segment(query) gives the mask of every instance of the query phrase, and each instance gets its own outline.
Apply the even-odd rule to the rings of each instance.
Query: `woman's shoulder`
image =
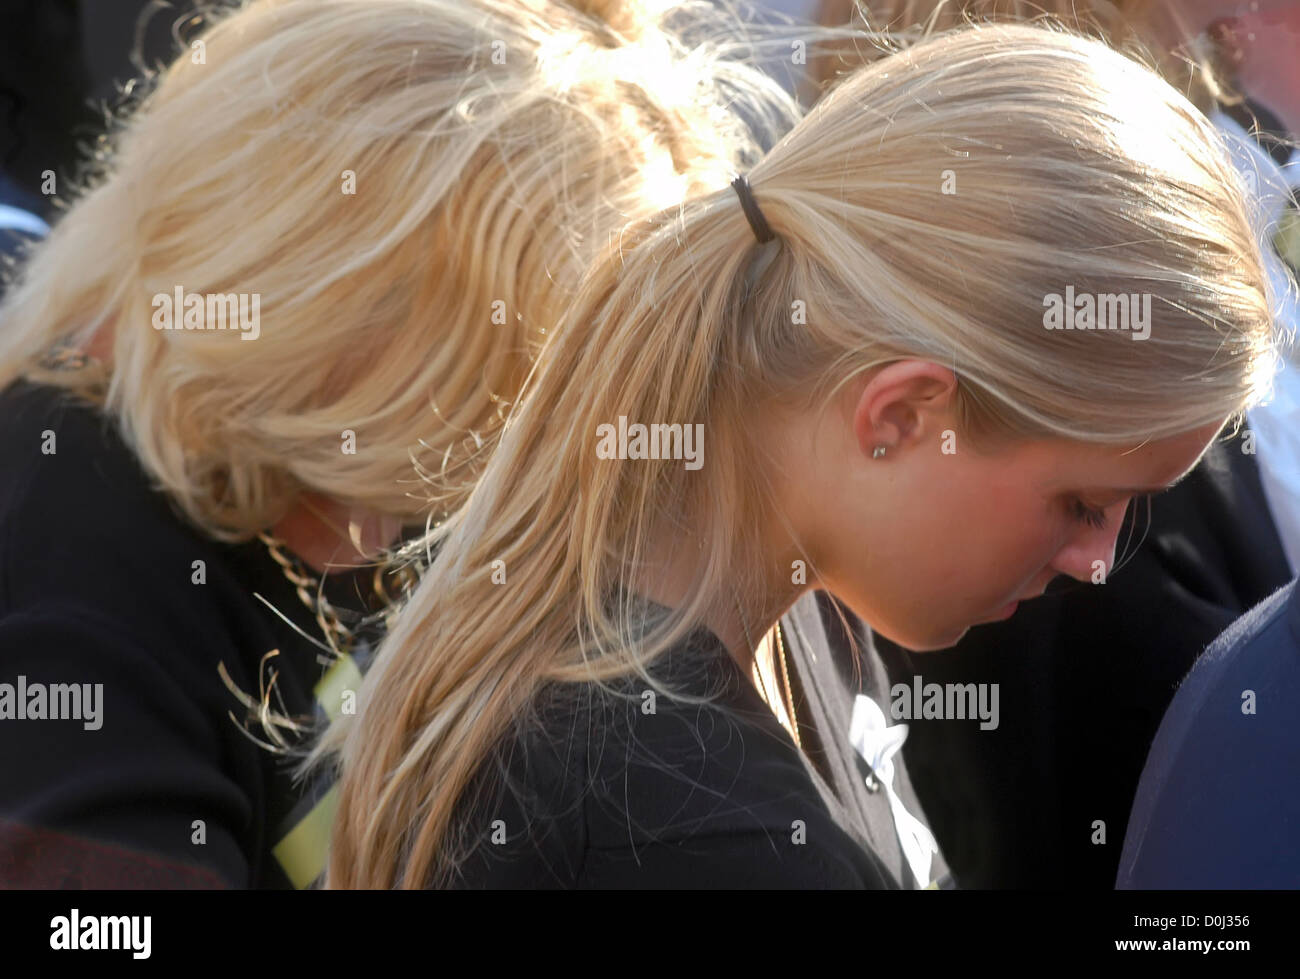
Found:
[[[93,537],[99,532],[111,540],[123,539],[121,518],[132,517],[131,530],[139,531],[142,519],[155,512],[166,512],[166,503],[151,489],[148,479],[110,416],[95,405],[64,388],[19,381],[0,391],[0,451],[8,463],[0,472],[0,518],[11,528],[29,527],[33,521],[42,521],[39,531],[48,534],[52,527],[70,527]]]
[[[890,887],[886,873],[833,820],[792,743],[735,664],[712,635],[698,633],[663,656],[649,671],[655,685],[640,677],[625,678],[607,692],[587,683],[547,698],[528,736],[511,740],[493,803],[476,811],[478,843],[463,874],[464,887]]]
[[[61,388],[20,382],[0,391],[0,452],[10,464],[0,468],[0,657],[8,661],[16,654],[6,630],[37,630],[70,671],[80,662],[104,657],[109,641],[130,649],[223,721],[231,703],[218,671],[222,662],[235,680],[257,690],[257,659],[277,644],[271,617],[253,597],[238,560],[248,548],[217,542],[186,521],[165,493],[155,487],[107,413]],[[274,596],[291,610],[296,599],[287,587]]]
[[[17,384],[0,392],[0,568],[0,675],[14,696],[7,705],[0,692],[0,718],[20,700],[29,718],[46,717],[45,725],[0,725],[0,815],[20,816],[50,851],[54,876],[67,872],[90,886],[110,886],[139,876],[138,866],[155,858],[184,878],[197,860],[187,832],[176,833],[175,813],[156,800],[184,798],[209,815],[201,865],[231,885],[288,883],[269,848],[301,795],[283,772],[282,758],[258,746],[261,729],[246,721],[237,690],[255,696],[272,682],[258,671],[279,636],[228,558],[232,550],[190,528],[148,480],[106,413],[58,388]],[[310,649],[304,658],[285,654],[274,661],[274,707],[295,717],[311,708],[310,685],[320,673]],[[104,850],[83,847],[71,837],[102,841]],[[48,880],[48,866],[33,879]]]
[[[0,452],[9,463],[0,474],[0,560],[19,563],[21,573],[12,575],[8,601],[21,606],[25,591],[58,583],[53,591],[46,590],[40,600],[45,603],[58,596],[72,597],[81,589],[90,605],[127,609],[140,604],[132,595],[193,594],[197,560],[208,566],[218,562],[219,545],[187,523],[162,492],[156,490],[109,415],[62,388],[19,382],[0,392]],[[216,568],[207,567],[209,580],[217,577]]]

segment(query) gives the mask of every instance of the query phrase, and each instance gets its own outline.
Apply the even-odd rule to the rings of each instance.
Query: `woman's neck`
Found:
[[[760,655],[769,648],[763,642],[778,620],[810,586],[791,583],[788,576],[772,583],[755,574],[724,574],[722,578],[721,591],[705,608],[700,624],[709,629],[723,644],[732,658],[749,677],[754,675],[757,654],[759,668],[771,657]],[[637,588],[647,598],[667,608],[679,609],[689,605],[697,598],[696,583],[701,565],[709,559],[706,550],[689,546],[689,542],[698,541],[704,538],[677,528],[676,532],[651,535],[658,544],[652,546]],[[752,567],[789,567],[791,563],[759,558],[749,562]],[[742,587],[738,581],[753,583]]]
[[[295,502],[287,514],[271,528],[271,533],[283,541],[290,550],[315,571],[325,574],[342,571],[372,563],[381,551],[397,540],[402,530],[402,522],[396,517],[350,506],[316,494],[303,494]]]
[[[801,739],[786,701],[793,696],[786,685],[788,676],[782,665],[775,637],[779,620],[809,587],[790,584],[788,588],[769,585],[742,591],[735,583],[740,575],[724,575],[724,594],[705,608],[701,624],[715,635],[797,745]],[[670,538],[656,538],[669,541],[669,557],[650,561],[637,589],[646,598],[666,608],[680,609],[690,605],[695,597],[693,584],[705,551],[672,546],[683,540],[700,539],[687,535],[676,535]],[[764,567],[783,565],[757,561]]]

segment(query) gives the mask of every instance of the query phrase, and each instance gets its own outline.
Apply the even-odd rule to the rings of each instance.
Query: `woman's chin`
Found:
[[[938,651],[948,649],[958,644],[969,630],[969,626],[964,626],[939,635],[933,632],[913,634],[891,634],[880,629],[874,630],[899,646],[909,651],[918,653]]]

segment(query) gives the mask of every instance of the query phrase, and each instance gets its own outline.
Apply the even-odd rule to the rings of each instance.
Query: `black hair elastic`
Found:
[[[760,209],[754,197],[746,176],[742,174],[737,176],[730,184],[737,193],[745,215],[758,242],[764,244],[773,240],[775,236]]]

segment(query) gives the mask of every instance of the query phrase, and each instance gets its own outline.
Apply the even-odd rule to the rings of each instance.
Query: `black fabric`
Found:
[[[10,0],[0,11],[0,167],[34,200],[37,214],[49,221],[56,216],[44,173],[56,171],[62,192],[80,154],[78,140],[89,141],[103,131],[102,120],[87,102],[90,92],[82,48],[84,38],[78,0]]]
[[[1211,447],[1201,465],[1173,489],[1150,500],[1149,531],[1103,587],[1057,579],[1065,587],[1024,605],[1010,621],[974,627],[953,649],[916,655],[880,638],[879,649],[896,681],[1000,683],[1000,725],[990,732],[960,721],[914,721],[906,749],[912,778],[959,885],[978,888],[1053,887],[1112,888],[1137,783],[1155,732],[1178,684],[1204,648],[1235,619],[1292,577],[1267,507],[1253,455],[1243,451],[1243,435]],[[1133,503],[1138,536],[1147,525],[1145,501]],[[1104,822],[1104,844],[1099,841],[1094,821]]]
[[[103,684],[102,727],[88,731],[80,720],[0,719],[0,817],[11,830],[0,835],[0,883],[92,887],[130,886],[147,866],[152,887],[171,877],[176,886],[191,886],[196,877],[233,887],[284,887],[289,881],[271,853],[303,799],[289,779],[289,760],[256,745],[242,728],[248,714],[219,677],[221,663],[235,685],[256,700],[272,668],[278,675],[274,705],[300,720],[311,721],[315,708],[313,688],[323,671],[315,648],[254,595],[258,594],[309,635],[321,635],[300,600],[259,543],[224,546],[193,530],[150,483],[112,425],[101,413],[52,388],[17,384],[0,397],[0,682]],[[328,576],[326,593],[343,606],[361,593],[352,574]],[[194,820],[205,822],[206,843],[192,843]],[[194,561],[205,562],[206,584],[193,584]],[[39,860],[24,850],[39,841]],[[249,722],[248,731],[265,739],[260,726]],[[280,654],[261,665],[265,653],[278,649]]]
[[[676,697],[655,696],[652,713],[645,709],[647,687],[639,677],[618,682],[614,690],[632,699],[605,693],[588,684],[552,689],[539,700],[538,723],[506,738],[495,759],[481,770],[459,817],[474,847],[452,886],[466,888],[894,888],[900,885],[881,860],[862,847],[835,821],[814,784],[801,753],[718,639],[701,629],[655,662],[650,673],[678,692]],[[705,706],[683,700],[681,696],[714,698]]]

